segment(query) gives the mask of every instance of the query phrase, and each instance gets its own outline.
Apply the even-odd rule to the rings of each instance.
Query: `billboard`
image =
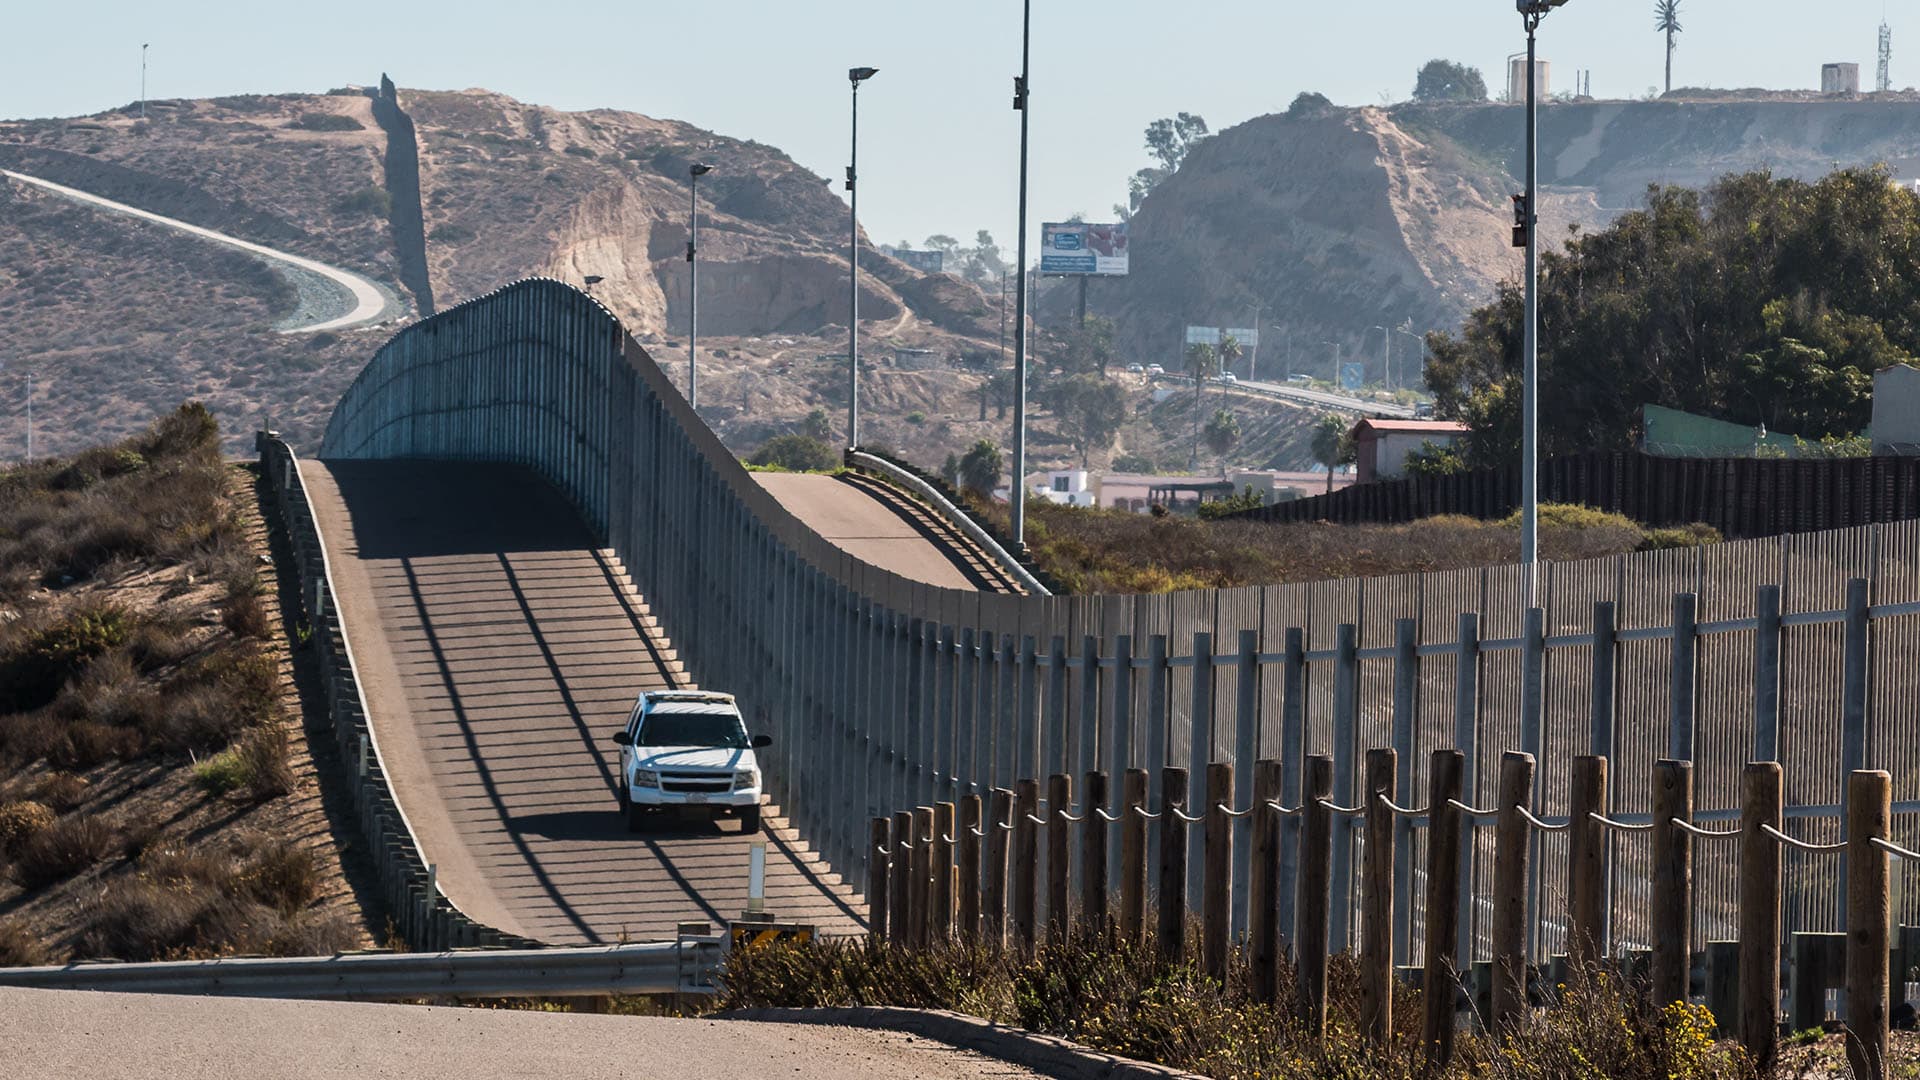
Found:
[[[1253,328],[1222,328],[1220,334],[1232,336],[1243,349],[1250,349],[1258,345],[1258,330]]]
[[[901,248],[890,251],[893,257],[911,267],[925,273],[938,273],[944,270],[944,252],[936,250],[914,250]]]
[[[1364,362],[1343,362],[1340,367],[1340,382],[1342,388],[1350,391],[1362,389],[1364,383]]]
[[[1107,276],[1125,276],[1128,272],[1128,227],[1126,223],[1095,224],[1075,223],[1043,223],[1040,270],[1042,274]]]
[[[1215,327],[1187,326],[1186,331],[1185,344],[1199,344],[1218,345],[1220,340],[1220,331]]]

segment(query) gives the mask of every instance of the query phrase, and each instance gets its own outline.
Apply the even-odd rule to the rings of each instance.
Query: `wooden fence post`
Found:
[[[1284,780],[1283,763],[1274,759],[1262,759],[1256,763],[1254,779],[1251,879],[1249,883],[1249,953],[1255,999],[1270,1004],[1277,998],[1277,980],[1279,892],[1278,862],[1281,815],[1276,803],[1280,799]]]
[[[1377,1046],[1385,1046],[1392,1030],[1392,999],[1394,987],[1394,931],[1395,815],[1386,802],[1396,799],[1397,752],[1390,748],[1368,749],[1365,760],[1365,844],[1362,873],[1364,885],[1361,956],[1361,1025],[1365,1036]]]
[[[1325,1041],[1330,887],[1331,834],[1331,813],[1326,803],[1333,791],[1333,761],[1328,755],[1312,755],[1306,759],[1303,819],[1295,941],[1300,1018],[1311,1047],[1319,1048]]]
[[[1497,1040],[1505,1038],[1521,1025],[1528,1011],[1528,955],[1527,946],[1528,856],[1532,838],[1531,827],[1520,812],[1531,807],[1535,761],[1530,753],[1510,751],[1503,754],[1498,784],[1493,910],[1492,1004],[1488,1027]]]
[[[1158,922],[1157,931],[1159,952],[1163,959],[1176,964],[1185,958],[1187,831],[1175,814],[1185,808],[1188,774],[1185,768],[1166,767],[1161,770],[1162,796],[1159,811],[1162,827],[1159,831]]]
[[[1064,941],[1070,928],[1069,889],[1071,878],[1071,856],[1070,852],[1071,824],[1068,820],[1073,804],[1072,777],[1068,774],[1058,773],[1050,776],[1048,781],[1047,846],[1047,933],[1055,940]],[[1091,806],[1086,811],[1091,816]]]
[[[1443,1070],[1452,1060],[1455,1038],[1455,1011],[1459,982],[1458,945],[1461,826],[1459,812],[1449,802],[1461,798],[1465,755],[1457,750],[1437,750],[1431,754],[1429,796],[1429,837],[1426,866],[1427,877],[1422,1040],[1429,1067]]]
[[[1650,920],[1654,950],[1650,961],[1653,1004],[1657,1008],[1688,999],[1691,961],[1692,853],[1691,835],[1673,823],[1677,820],[1692,824],[1692,762],[1665,758],[1655,763],[1653,771],[1653,795],[1652,864]]]
[[[1006,788],[995,788],[991,790],[989,820],[983,827],[986,843],[986,862],[981,889],[981,932],[987,942],[996,947],[1004,945],[1006,938],[1008,860],[1011,832],[1009,827],[1014,810],[1014,794]]]
[[[892,851],[890,841],[891,824],[887,817],[876,817],[871,820],[869,849],[866,856],[868,868],[867,896],[868,906],[869,940],[871,944],[878,945],[886,941],[888,930],[888,898],[887,889]]]
[[[934,805],[933,838],[931,865],[930,939],[935,942],[952,936],[954,907],[954,860],[956,808],[953,802],[939,802]]]
[[[910,927],[912,916],[910,906],[912,815],[912,811],[899,811],[892,816],[892,837],[888,848],[890,868],[890,921],[894,944],[905,947],[912,944]]]
[[[1202,896],[1202,949],[1203,971],[1224,984],[1227,978],[1233,890],[1232,873],[1232,834],[1233,820],[1227,811],[1233,808],[1233,765],[1229,763],[1209,763],[1206,772],[1206,805],[1203,839],[1204,878]]]
[[[1582,755],[1573,760],[1570,802],[1568,893],[1570,924],[1569,949],[1576,967],[1591,969],[1608,955],[1609,941],[1607,907],[1607,837],[1604,826],[1589,815],[1607,815],[1607,757]]]
[[[1739,1035],[1761,1076],[1770,1073],[1777,1053],[1780,1016],[1781,903],[1782,855],[1780,843],[1762,831],[1764,825],[1778,830],[1784,828],[1782,768],[1777,761],[1748,762],[1742,773],[1742,816],[1739,861]]]
[[[1891,821],[1891,780],[1888,772],[1877,770],[1856,770],[1849,775],[1847,794],[1846,872],[1847,954],[1845,963],[1847,995],[1847,1053],[1855,1080],[1886,1080],[1889,1046],[1889,895],[1888,854],[1873,843],[1889,837]]]
[[[1104,771],[1087,771],[1084,778],[1083,817],[1081,828],[1082,871],[1081,888],[1081,916],[1086,926],[1097,934],[1104,934],[1108,925],[1109,892],[1108,887],[1108,822],[1103,815],[1109,801],[1108,777]]]
[[[906,935],[911,946],[923,948],[929,944],[929,932],[932,919],[931,887],[932,883],[932,839],[934,828],[934,812],[931,806],[922,806],[913,811],[913,847],[911,858],[909,893],[910,913]]]
[[[1121,840],[1120,930],[1124,939],[1138,944],[1143,938],[1146,882],[1147,819],[1143,816],[1147,808],[1149,777],[1145,769],[1127,769],[1123,774],[1123,796],[1119,828]]]
[[[1035,779],[1020,779],[1015,784],[1014,822],[1010,869],[1012,886],[1011,915],[1014,939],[1020,949],[1031,951],[1036,939],[1038,831],[1039,785]]]
[[[969,794],[960,797],[958,804],[957,862],[955,909],[956,933],[964,940],[971,941],[977,938],[980,930],[980,882],[982,839],[982,802],[978,795]]]

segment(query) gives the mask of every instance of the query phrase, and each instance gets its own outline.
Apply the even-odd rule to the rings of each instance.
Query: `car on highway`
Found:
[[[1230,372],[1222,372],[1210,378],[1210,381],[1217,384],[1228,385],[1235,385],[1238,381],[1237,377],[1234,373]]]
[[[761,826],[762,773],[754,751],[772,744],[770,735],[749,736],[734,695],[709,691],[668,690],[642,692],[631,711],[627,725],[612,737],[620,747],[619,800],[630,832],[643,832],[652,816],[667,812],[737,817],[745,834],[757,833]]]
[[[1154,376],[1166,374],[1164,368],[1158,364],[1150,364],[1146,369],[1146,375]]]
[[[1306,384],[1311,382],[1311,377],[1301,374],[1294,374],[1287,377],[1287,382],[1297,384]]]
[[[1432,402],[1420,402],[1415,405],[1414,413],[1415,419],[1431,419],[1434,415],[1434,406]]]
[[[1140,363],[1129,363],[1126,367],[1126,371],[1131,374],[1144,374],[1145,369]]]

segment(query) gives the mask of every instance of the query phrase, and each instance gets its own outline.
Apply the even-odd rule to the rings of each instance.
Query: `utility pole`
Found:
[[[1014,413],[1015,417],[1013,472],[1009,493],[1011,532],[1017,555],[1025,549],[1024,538],[1024,477],[1026,449],[1026,371],[1028,334],[1026,317],[1028,289],[1027,256],[1028,172],[1031,0],[1023,0],[1022,71],[1015,83],[1014,108],[1021,113],[1018,209],[1017,268],[1021,276],[1016,296]]]
[[[26,463],[31,464],[34,458],[34,423],[33,414],[34,382],[33,373],[29,371],[26,377],[27,392],[26,397],[26,426],[27,430],[26,453]]]
[[[1250,382],[1257,381],[1257,368],[1258,346],[1260,335],[1260,322],[1264,309],[1264,303],[1257,301],[1254,310],[1254,316],[1251,326],[1254,331],[1254,337],[1248,348],[1248,378]]]
[[[858,267],[858,232],[856,177],[857,169],[857,103],[859,85],[878,71],[874,67],[848,69],[851,88],[851,136],[850,163],[847,169],[846,184],[850,202],[849,274],[850,278],[848,447],[856,449],[859,445]]]
[[[1375,325],[1372,329],[1382,330],[1383,336],[1383,379],[1386,388],[1390,393],[1392,389],[1391,366],[1391,332],[1387,327]]]
[[[139,116],[141,120],[145,120],[147,116],[146,102],[147,98],[147,57],[149,44],[144,42],[141,46],[140,104]]]
[[[689,305],[690,318],[689,333],[689,372],[688,391],[689,407],[698,411],[696,359],[698,326],[698,263],[696,258],[698,217],[697,206],[697,184],[699,177],[711,171],[712,165],[696,163],[689,168],[690,193],[689,236],[686,255],[690,270]]]

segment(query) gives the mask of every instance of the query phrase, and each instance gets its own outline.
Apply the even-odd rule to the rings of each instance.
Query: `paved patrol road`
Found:
[[[813,474],[754,473],[754,478],[804,524],[857,558],[907,578],[949,588],[969,590],[977,587],[951,554],[928,539],[891,507],[833,475]]]
[[[679,664],[610,553],[597,550],[587,528],[558,493],[531,471],[507,465],[410,461],[303,462],[300,466],[333,567],[335,586],[381,751],[402,807],[452,902],[486,925],[554,944],[670,940],[678,921],[737,918],[746,908],[749,844],[736,822],[690,822],[634,836],[626,832],[616,801],[617,748],[611,741],[640,689],[664,688]],[[813,923],[826,933],[854,933],[863,914],[852,891],[769,809],[767,907],[781,918]]]
[[[571,1080],[681,1080],[690,1077],[782,1078],[786,1080],[839,1080],[851,1077],[885,1077],[897,1080],[972,1080],[989,1077],[1025,1080],[1039,1075],[999,1061],[897,1033],[820,1026],[355,1003],[171,996],[0,988],[0,1076],[37,1080],[411,1080],[426,1077],[497,1080],[549,1077]]]

